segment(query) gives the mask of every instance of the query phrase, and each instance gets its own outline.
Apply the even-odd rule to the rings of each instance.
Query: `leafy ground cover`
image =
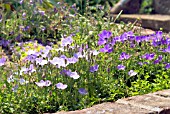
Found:
[[[83,15],[78,14],[75,6],[69,6],[62,2],[57,2],[58,5],[54,6],[47,4],[50,8],[44,8],[45,6],[40,3],[21,0],[17,9],[17,10],[11,12],[5,11],[1,12],[0,24],[1,28],[0,34],[1,40],[1,52],[7,52],[11,51],[10,58],[2,54],[0,60],[0,71],[1,75],[0,86],[0,113],[34,113],[55,112],[63,110],[74,110],[86,108],[98,103],[108,101],[114,101],[120,98],[157,91],[158,90],[170,88],[170,61],[169,57],[170,47],[170,38],[164,36],[164,35],[161,31],[157,31],[155,34],[143,36],[138,32],[132,32],[133,24],[128,25],[124,24],[119,25],[115,24],[113,19],[108,14],[106,17],[102,18],[104,14],[101,7],[97,7],[97,13],[87,12]]]

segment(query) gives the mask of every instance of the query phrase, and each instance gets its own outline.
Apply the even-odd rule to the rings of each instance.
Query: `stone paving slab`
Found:
[[[146,15],[142,14],[144,15],[136,14],[123,14],[119,16],[121,17],[117,20],[118,22],[121,21],[126,22],[124,23],[132,22],[132,23],[136,21],[136,19],[140,19],[140,20],[142,27],[147,28],[149,28],[155,30],[160,30],[160,28],[164,28],[162,29],[166,32],[170,32],[170,15]],[[118,15],[113,15],[113,17],[115,17]]]
[[[170,89],[168,90],[159,91],[152,94],[157,95],[165,97],[170,97]]]
[[[55,114],[170,114],[170,89],[166,90],[156,92],[143,95],[140,95],[126,98],[120,99],[115,102],[107,102],[92,106],[92,107],[81,110],[72,111],[64,112],[65,111],[54,113]]]
[[[81,110],[66,112],[59,112],[55,114],[147,114],[149,111],[149,113],[153,113],[154,112],[146,109],[143,109],[129,105],[124,104],[120,103],[116,103],[106,102],[107,103],[103,103],[101,104],[95,105],[90,108],[85,109]]]

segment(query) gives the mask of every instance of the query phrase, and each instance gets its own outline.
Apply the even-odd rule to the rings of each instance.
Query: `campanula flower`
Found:
[[[9,83],[14,82],[14,78],[12,74],[11,76],[7,78],[7,82]]]
[[[46,87],[51,85],[52,84],[51,81],[47,80],[46,81],[42,80],[39,82],[35,82],[36,85],[40,87],[42,87],[46,86]]]
[[[90,72],[96,72],[98,69],[99,65],[95,65],[90,67]]]
[[[12,89],[13,92],[17,92],[17,90],[19,86],[17,85],[15,85]]]
[[[137,72],[133,71],[135,70],[130,70],[128,73],[129,76],[133,76],[137,75]]]
[[[162,55],[159,55],[157,59],[152,63],[157,64],[161,61],[162,61],[163,58]]]
[[[48,61],[42,58],[36,58],[35,62],[36,60],[36,64],[43,66],[47,64],[48,62]]]
[[[170,45],[165,49],[162,51],[165,52],[170,53]]]
[[[117,69],[120,70],[125,70],[126,67],[123,65],[121,64],[117,66]]]
[[[63,90],[67,88],[67,85],[60,82],[61,83],[57,83],[56,86],[58,89],[62,89]]]
[[[62,67],[66,67],[67,65],[65,63],[65,59],[64,58],[54,57],[51,61],[50,59],[50,63],[54,65],[58,65],[58,67],[59,69],[62,65]]]
[[[61,41],[61,46],[65,46],[70,45],[73,41],[73,40],[71,36],[70,36],[66,38],[63,38]]]
[[[145,54],[141,57],[147,60],[153,60],[155,56],[155,54],[153,53],[149,54],[147,53]]]
[[[80,94],[85,95],[88,93],[86,89],[82,88],[81,87],[78,91]]]
[[[76,57],[73,57],[65,59],[67,60],[67,64],[73,63],[71,64],[73,64],[79,61],[78,60]]]
[[[20,0],[19,3],[22,4],[24,0]]]
[[[165,67],[166,69],[170,69],[170,63],[167,63]]]
[[[98,37],[99,35],[98,45],[102,45],[106,43],[107,43],[108,39],[112,36],[112,32],[110,31],[103,30],[102,33],[99,34]]]
[[[20,84],[23,85],[28,83],[28,81],[24,80],[26,79],[20,78],[19,81]]]
[[[103,49],[102,47],[100,50],[100,52],[106,52],[111,53],[113,50],[113,48],[111,44],[106,44]]]
[[[119,59],[121,60],[128,59],[132,56],[126,53],[127,52],[122,52],[120,55]]]
[[[7,58],[3,57],[0,59],[0,66],[1,66],[5,65],[6,59]]]
[[[80,77],[77,73],[76,70],[75,72],[71,72],[71,74],[69,74],[70,77],[74,79],[78,79]]]

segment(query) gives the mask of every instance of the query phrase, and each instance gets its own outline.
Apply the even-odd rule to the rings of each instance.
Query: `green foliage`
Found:
[[[0,85],[0,113],[52,113],[63,110],[76,110],[86,108],[98,103],[108,101],[114,101],[120,98],[135,95],[143,94],[164,89],[170,88],[170,84],[169,80],[170,76],[170,69],[165,67],[170,61],[170,57],[168,52],[162,52],[163,49],[167,48],[167,45],[152,46],[154,42],[150,39],[142,39],[141,43],[129,38],[162,38],[161,41],[168,40],[160,34],[148,36],[140,36],[136,37],[135,35],[140,35],[140,32],[135,32],[132,36],[127,32],[133,30],[133,24],[129,23],[130,24],[115,24],[114,22],[117,18],[113,19],[108,13],[107,17],[103,18],[105,12],[97,7],[94,8],[97,13],[92,13],[91,9],[87,9],[83,15],[77,12],[76,8],[65,3],[52,0],[46,0],[42,3],[33,3],[25,2],[17,7],[16,11],[8,12],[3,10],[0,25],[2,27],[0,33],[2,47],[0,51],[4,53],[3,49],[8,48],[12,50],[12,54],[10,59],[2,53],[0,61],[0,72],[1,76]],[[104,30],[111,31],[112,36],[108,40],[108,42],[117,38],[116,42],[112,41],[114,50],[110,53],[106,52],[106,53],[101,52],[97,54],[104,46],[98,44],[99,34]],[[123,51],[131,55],[129,59],[120,60],[120,55]],[[149,60],[142,57],[145,53],[153,53],[155,54],[153,59]],[[40,39],[45,43],[49,41],[51,46],[32,40],[36,38]],[[162,60],[157,64],[153,64],[160,54],[162,56]],[[73,38],[65,42],[67,43],[71,41],[68,45],[62,46],[65,38]],[[96,71],[92,72],[90,68],[95,65],[99,66]],[[123,70],[118,69],[118,65],[123,64],[126,68]],[[66,88],[62,88],[55,85],[62,82]],[[137,74],[133,75],[129,75],[129,70],[132,70]],[[79,92],[80,88],[83,88],[87,91]],[[7,60],[3,65],[3,58],[5,57]],[[27,39],[33,39],[27,43]],[[122,40],[118,38],[126,39],[127,38],[129,40]],[[51,44],[54,41],[58,42],[55,44]],[[143,65],[137,63],[142,61]],[[19,41],[18,38],[19,34],[21,35]],[[65,70],[71,70],[70,72],[66,72]],[[53,61],[56,56],[57,60]],[[9,41],[13,39],[13,43]],[[43,81],[51,81],[49,82],[41,82]],[[24,12],[26,15],[22,16]],[[30,27],[26,29],[27,25]],[[44,26],[46,29],[42,30]],[[77,56],[79,56],[78,61]]]
[[[147,14],[151,14],[153,11],[153,7],[152,3],[153,5],[153,0],[143,0],[142,4],[141,5],[140,12],[138,13]]]
[[[78,8],[80,13],[83,14],[86,12],[87,8],[87,7],[93,11],[95,11],[93,9],[98,5],[102,6],[103,8],[104,6],[105,11],[107,11],[111,8],[110,7],[114,6],[114,4],[118,1],[114,0],[66,0],[64,1],[70,4],[70,5],[74,5],[72,4],[76,3],[76,5]]]

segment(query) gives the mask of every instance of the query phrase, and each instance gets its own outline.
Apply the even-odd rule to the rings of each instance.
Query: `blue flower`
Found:
[[[99,34],[98,37],[99,35],[98,45],[102,45],[106,43],[107,43],[108,39],[112,36],[112,32],[110,31],[103,30],[102,33]]]
[[[5,65],[6,59],[7,58],[3,57],[0,59],[0,66],[1,66]]]
[[[12,89],[13,92],[17,92],[19,86],[17,85],[15,85]]]
[[[153,40],[152,43],[153,46],[155,47],[160,46],[162,42],[160,41]]]
[[[136,36],[135,38],[137,39],[135,39],[137,43],[140,43],[142,40],[141,36]]]
[[[99,65],[95,65],[90,67],[90,72],[96,72],[98,69]]]
[[[165,52],[170,53],[170,45],[165,49],[162,51]]]
[[[73,41],[72,37],[70,36],[61,40],[61,46],[65,46],[70,45]]]
[[[157,59],[152,63],[157,64],[161,61],[162,61],[162,57],[163,59],[162,55],[159,55]]]
[[[78,91],[80,94],[85,95],[88,93],[87,90],[83,89],[85,88],[80,88]]]
[[[30,73],[37,71],[34,69],[34,65],[32,64],[31,63],[28,69],[27,67],[27,72],[32,72]]]
[[[128,59],[132,56],[124,52],[122,52],[119,58],[121,60]]]
[[[163,36],[163,32],[161,31],[157,31],[155,35],[157,40],[161,40]]]
[[[147,53],[145,54],[141,57],[147,60],[153,60],[155,56],[155,54],[153,53],[149,54]]]
[[[20,0],[19,3],[22,4],[24,0]]]
[[[170,38],[167,38],[166,41],[166,45],[169,45],[170,43]]]
[[[143,63],[142,62],[138,62],[139,65],[142,66],[143,66]]]
[[[67,60],[68,64],[72,63],[73,64],[79,61],[78,60],[76,57],[70,57],[72,58],[67,58]]]
[[[123,65],[121,64],[117,66],[117,69],[120,70],[125,70],[126,67]]]
[[[170,63],[167,63],[165,67],[166,69],[170,69]]]
[[[113,50],[112,46],[110,44],[106,44],[103,49],[102,47],[100,50],[100,52],[106,52],[111,53]]]
[[[70,68],[69,70],[64,69],[60,72],[63,76],[64,75],[68,76],[74,79],[78,79],[80,77],[76,71],[75,72],[71,72]]]
[[[120,39],[123,43],[125,40],[128,40],[129,34],[125,32],[126,33],[123,33],[120,37]]]
[[[24,59],[31,62],[34,62],[36,60],[37,56],[38,55],[32,54],[30,55],[26,55],[28,56]]]
[[[7,47],[9,46],[10,42],[7,40],[2,39],[0,42],[0,45],[6,48]]]

